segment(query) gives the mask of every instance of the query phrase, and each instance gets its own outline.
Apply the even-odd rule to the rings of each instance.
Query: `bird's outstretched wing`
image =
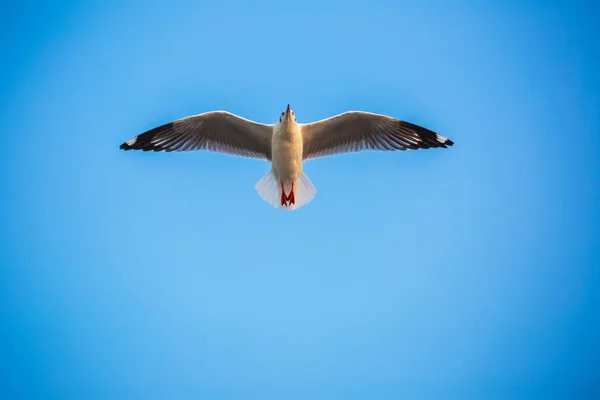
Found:
[[[157,127],[135,137],[122,144],[120,148],[124,150],[161,151],[180,151],[207,150],[247,157],[271,160],[271,150],[272,125],[257,123],[225,111],[212,111],[180,119]]]
[[[342,153],[353,152],[364,150],[376,150],[389,151],[413,149],[445,148],[454,144],[451,140],[423,127],[387,116],[378,114],[356,111],[350,111],[314,123],[302,124],[303,143],[303,158],[307,159]]]

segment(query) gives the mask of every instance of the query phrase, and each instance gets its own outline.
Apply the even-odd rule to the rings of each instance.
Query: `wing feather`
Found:
[[[454,144],[451,140],[421,126],[384,115],[357,111],[350,111],[314,123],[302,124],[302,131],[304,143],[304,159],[310,159],[329,155],[366,150],[392,151],[412,149],[446,148]]]
[[[259,123],[246,119],[225,111],[213,111],[184,118],[167,123],[147,131],[121,144],[120,148],[124,150],[163,151],[169,152],[176,151],[185,151],[206,150],[253,158],[258,158],[271,160],[271,151],[272,125]]]

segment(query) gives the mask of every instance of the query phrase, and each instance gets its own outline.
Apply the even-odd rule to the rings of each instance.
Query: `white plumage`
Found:
[[[292,211],[310,202],[316,193],[316,189],[302,170],[304,160],[335,154],[365,150],[377,150],[388,151],[414,149],[445,148],[454,144],[451,140],[423,127],[384,115],[357,111],[346,112],[317,122],[305,124],[297,123],[295,114],[288,105],[276,124],[261,124],[224,111],[213,111],[177,120],[160,126],[132,138],[119,147],[124,150],[161,151],[190,151],[203,149],[241,156],[263,159],[271,162],[271,170],[254,185],[258,193],[264,200],[276,208]]]

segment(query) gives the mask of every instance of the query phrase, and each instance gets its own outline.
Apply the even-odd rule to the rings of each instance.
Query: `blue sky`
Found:
[[[341,2],[213,2],[72,1],[4,4],[1,18],[0,111],[3,118],[0,295],[0,397],[13,399],[292,398],[394,399],[399,398],[589,398],[600,394],[600,294],[600,147],[600,66],[598,12],[591,2],[367,2],[348,4]],[[309,161],[304,168],[319,193],[310,204],[292,213],[277,212],[256,194],[253,186],[269,169],[267,162],[208,152],[164,153],[122,152],[120,143],[158,124],[205,111],[224,109],[254,120],[272,123],[289,102],[301,123],[353,109],[392,115],[431,128],[456,142],[451,149],[389,153],[363,152]]]

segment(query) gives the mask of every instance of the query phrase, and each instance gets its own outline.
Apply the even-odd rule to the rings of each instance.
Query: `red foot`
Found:
[[[290,203],[291,204],[295,204],[294,186],[292,183],[292,187],[288,198]]]
[[[282,206],[287,205],[287,195],[286,197],[284,186],[282,182],[281,185],[281,190],[282,188],[281,194],[281,204]]]
[[[282,181],[281,186],[282,191],[281,198],[281,204],[282,206],[287,205],[295,204],[294,186],[292,183],[292,187],[289,195],[286,195],[283,183]],[[289,204],[288,203],[289,200]]]

